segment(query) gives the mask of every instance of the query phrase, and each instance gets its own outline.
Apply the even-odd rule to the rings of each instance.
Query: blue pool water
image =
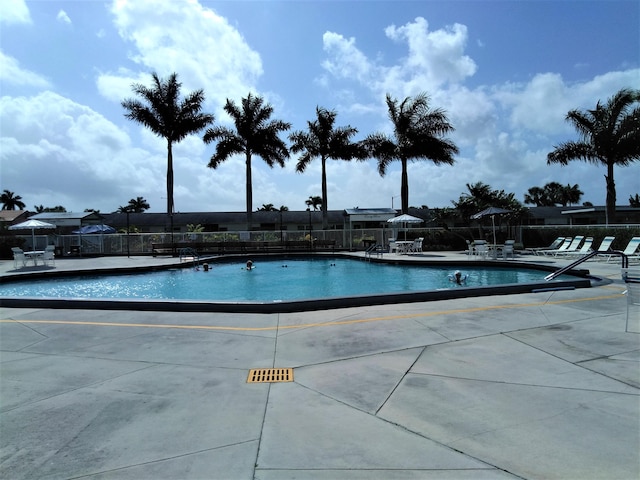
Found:
[[[257,261],[253,270],[247,271],[242,263],[210,263],[210,270],[186,268],[123,275],[77,276],[15,282],[0,285],[0,296],[13,297],[79,298],[104,299],[159,299],[255,302],[325,298],[460,288],[448,278],[457,268],[441,266],[406,266],[340,258],[289,259],[262,259]],[[468,266],[464,268],[458,267],[468,278],[463,286],[475,287],[519,283],[542,282],[547,272],[530,269]]]

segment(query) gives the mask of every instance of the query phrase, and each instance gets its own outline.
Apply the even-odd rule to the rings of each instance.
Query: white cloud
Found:
[[[564,120],[568,110],[593,108],[598,101],[604,101],[621,88],[640,85],[640,68],[607,73],[583,82],[568,82],[558,73],[539,73],[526,82],[468,88],[464,83],[476,72],[476,63],[464,53],[467,41],[467,27],[458,24],[431,32],[425,19],[418,19],[401,27],[391,26],[384,31],[390,40],[407,43],[408,53],[394,64],[383,66],[367,56],[357,48],[355,38],[348,39],[337,33],[326,32],[323,37],[327,58],[322,64],[325,71],[321,84],[344,102],[340,111],[357,112],[364,99],[374,98],[381,103],[369,110],[370,116],[379,115],[382,131],[390,129],[386,108],[382,101],[387,91],[399,99],[425,91],[431,95],[431,106],[445,109],[456,131],[450,137],[462,149],[454,167],[436,167],[427,162],[416,162],[409,167],[410,203],[414,205],[446,206],[464,191],[466,183],[472,184],[481,181],[496,189],[513,192],[520,201],[531,186],[541,186],[550,181],[577,184],[586,192],[583,200],[604,204],[604,189],[599,180],[604,173],[599,166],[578,162],[563,168],[545,163],[547,154],[560,142],[577,138],[577,132]],[[393,163],[383,184],[369,178],[372,188],[355,187],[350,192],[358,192],[358,198],[366,197],[368,191],[394,196],[399,188],[399,164]],[[624,171],[616,175],[619,201],[625,203],[627,192],[634,193],[639,187],[637,177]],[[348,82],[356,82],[357,88],[344,89]],[[628,168],[637,172],[637,164]]]
[[[0,0],[0,11],[2,11],[2,15],[0,15],[0,23],[9,24],[28,24],[32,23],[28,7],[27,7],[25,0]]]
[[[330,57],[321,64],[329,73],[338,78],[344,78],[357,80],[361,83],[366,83],[370,78],[372,74],[373,66],[366,57],[355,45],[355,38],[348,39],[339,34],[332,32],[325,32],[323,35],[323,47]]]
[[[409,54],[401,64],[405,76],[411,76],[413,81],[418,80],[424,84],[423,88],[430,90],[447,83],[457,83],[474,74],[477,69],[475,62],[468,56],[464,52],[467,42],[467,27],[458,23],[435,31],[429,31],[428,23],[423,17],[417,17],[413,23],[408,23],[402,27],[390,26],[385,29],[387,37],[396,41],[406,41],[409,48]]]
[[[0,50],[0,80],[13,85],[28,86],[39,88],[48,88],[50,85],[48,80],[36,73],[21,68],[18,61],[14,58],[5,54]]]
[[[62,23],[69,25],[72,23],[70,18],[67,13],[63,10],[60,10],[57,15],[57,20]]]
[[[574,129],[564,121],[568,111],[575,109],[587,109],[595,107],[598,100],[605,101],[617,91],[624,87],[631,88],[640,83],[640,68],[625,71],[613,72],[598,76],[588,81],[570,84],[565,81],[560,74],[554,73],[536,74],[528,84],[506,84],[497,88],[494,96],[496,100],[511,111],[509,116],[514,128],[524,129],[545,134],[568,134]]]
[[[0,102],[0,120],[3,126],[1,139],[3,172],[2,179],[3,187],[20,193],[30,203],[51,206],[52,202],[59,204],[83,205],[87,208],[100,208],[104,211],[117,208],[117,202],[123,203],[134,194],[139,185],[156,189],[164,177],[161,164],[146,152],[132,147],[128,136],[100,114],[85,106],[81,105],[50,91],[30,97],[1,97]],[[20,159],[19,166],[13,163],[16,158]]]
[[[408,44],[408,54],[393,65],[387,66],[370,59],[357,47],[355,38],[347,38],[336,32],[325,32],[323,36],[323,46],[328,58],[322,62],[322,67],[336,79],[353,81],[380,97],[389,92],[399,97],[414,95],[423,91],[432,92],[445,87],[455,85],[474,75],[477,69],[475,62],[464,53],[468,38],[466,25],[457,24],[433,31],[429,30],[427,21],[419,16],[416,20],[399,27],[392,25],[385,29],[386,37],[394,41]],[[320,85],[328,85],[330,81],[325,77],[318,80]]]
[[[240,33],[222,17],[194,1],[180,0],[160,3],[152,0],[115,0],[111,6],[114,22],[121,37],[135,46],[135,50],[129,58],[146,71],[156,71],[162,78],[173,72],[177,72],[185,90],[205,89],[208,103],[217,106],[224,104],[226,98],[239,99],[253,89],[257,78],[263,73],[260,55],[250,48]],[[105,90],[104,79],[98,78],[98,84],[103,83],[101,91]],[[119,72],[105,76],[118,77],[123,75]],[[114,83],[116,79],[110,78],[106,83]],[[131,83],[129,75],[125,75],[127,83]]]
[[[96,85],[99,92],[102,96],[114,102],[120,103],[123,99],[132,97],[133,93],[131,88],[132,84],[150,84],[151,79],[151,75],[141,72],[135,72],[121,67],[117,72],[112,74],[108,73],[99,73],[96,80]]]

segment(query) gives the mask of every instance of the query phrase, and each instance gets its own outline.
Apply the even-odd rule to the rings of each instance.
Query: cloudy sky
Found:
[[[166,146],[163,140],[125,118],[120,101],[132,96],[131,83],[148,83],[152,71],[164,77],[176,71],[185,91],[203,88],[206,96],[205,110],[215,115],[217,124],[230,124],[222,108],[227,97],[237,102],[252,91],[274,105],[274,117],[290,122],[295,130],[305,129],[317,105],[337,111],[337,125],[350,125],[359,129],[358,139],[376,131],[390,131],[384,99],[386,92],[399,99],[427,91],[433,107],[444,108],[456,130],[451,137],[461,149],[454,166],[436,166],[425,160],[409,164],[410,206],[447,207],[466,190],[466,184],[482,182],[514,194],[522,202],[527,189],[554,181],[581,186],[584,201],[605,204],[605,168],[576,161],[568,167],[546,166],[546,155],[557,143],[578,138],[564,119],[568,110],[593,108],[598,100],[605,101],[622,87],[640,87],[640,4],[635,0],[479,1],[448,0],[436,1],[233,1],[181,0],[48,1],[0,0],[0,187],[21,196],[28,207],[63,205],[69,212],[91,208],[110,213],[136,196],[146,198],[153,212],[166,211]],[[215,146],[202,143],[201,136],[189,137],[174,147],[175,211],[245,211],[245,172],[242,158],[231,158],[215,170],[206,167]],[[400,206],[400,174],[397,162],[380,178],[374,159],[363,163],[332,161],[328,163],[329,209]],[[307,197],[321,194],[320,161],[314,161],[303,175],[295,173],[295,156],[284,167],[271,169],[259,158],[253,159],[254,210],[264,204],[285,205],[292,210],[304,210]],[[619,206],[628,204],[628,197],[640,192],[640,163],[615,170]]]

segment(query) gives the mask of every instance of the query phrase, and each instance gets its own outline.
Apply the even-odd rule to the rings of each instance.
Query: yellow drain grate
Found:
[[[267,368],[265,369],[251,369],[247,379],[247,383],[264,383],[287,382],[293,382],[293,368]]]

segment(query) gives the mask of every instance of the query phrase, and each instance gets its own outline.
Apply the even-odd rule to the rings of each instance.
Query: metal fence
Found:
[[[491,235],[491,228],[476,226],[471,227],[443,228],[422,228],[416,227],[339,230],[263,231],[249,231],[190,233],[127,233],[84,235],[35,235],[35,246],[30,235],[19,235],[26,249],[41,250],[47,245],[54,245],[58,256],[82,254],[87,255],[152,255],[153,244],[229,242],[267,242],[272,244],[306,241],[310,239],[335,242],[335,250],[363,250],[372,245],[387,245],[391,239],[414,239],[418,237],[430,237],[432,247],[441,237],[441,245],[435,245],[438,248],[459,248],[464,245],[466,240],[477,239]],[[562,234],[558,232],[574,231],[581,234],[592,231],[605,235],[612,231],[625,232],[625,237],[640,235],[640,225],[587,225],[509,226],[503,226],[497,230],[500,237],[513,239],[526,246],[536,246],[535,243],[548,244],[547,237]]]

